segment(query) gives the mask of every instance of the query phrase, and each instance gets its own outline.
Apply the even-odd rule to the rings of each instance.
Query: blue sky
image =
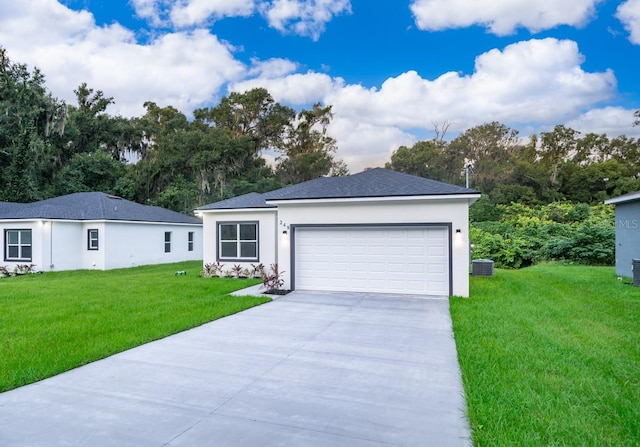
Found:
[[[495,120],[520,130],[523,138],[562,123],[580,131],[640,137],[640,127],[632,127],[633,111],[640,108],[640,87],[637,81],[640,56],[640,0],[564,0],[558,3],[535,0],[63,0],[35,0],[28,2],[0,1],[0,45],[7,48],[10,59],[40,67],[47,77],[47,84],[56,96],[73,103],[73,90],[83,81],[117,100],[110,113],[130,116],[143,114],[142,104],[148,100],[177,107],[189,116],[196,107],[214,105],[227,93],[259,86],[267,88],[276,100],[300,110],[316,102],[332,104],[335,117],[329,132],[338,140],[338,154],[354,171],[384,164],[396,147],[430,137],[435,126],[448,126],[447,137],[452,138],[470,127]]]

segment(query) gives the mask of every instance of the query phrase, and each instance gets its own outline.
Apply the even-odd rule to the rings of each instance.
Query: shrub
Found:
[[[562,260],[581,264],[602,265],[613,265],[615,257],[615,234],[613,210],[603,205],[589,206],[585,204],[551,203],[553,204],[530,207],[520,204],[498,205],[500,218],[495,221],[475,222],[471,224],[470,233],[471,241],[474,245],[473,257],[477,259],[486,258],[494,260],[497,267],[508,268],[521,268],[544,260]]]
[[[281,277],[284,272],[280,272],[278,268],[278,264],[271,264],[269,271],[263,270],[262,275],[263,284],[263,288],[268,292],[279,291],[284,284],[284,279]]]
[[[201,276],[204,277],[215,277],[222,276],[222,274],[224,267],[219,260],[214,263],[208,263],[204,264],[204,267]]]

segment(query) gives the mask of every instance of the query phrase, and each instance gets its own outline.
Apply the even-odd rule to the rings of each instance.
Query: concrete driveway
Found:
[[[128,351],[29,386],[0,394],[0,446],[176,447],[181,446],[366,446],[399,445],[424,446],[468,446],[470,437],[447,299],[427,299],[396,296],[294,292],[273,302]]]

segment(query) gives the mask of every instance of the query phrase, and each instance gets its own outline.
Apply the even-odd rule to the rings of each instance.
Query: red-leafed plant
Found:
[[[279,291],[284,284],[284,280],[282,276],[284,272],[280,272],[276,263],[270,265],[270,268],[268,272],[263,269],[262,275],[263,287],[269,293],[275,292]]]

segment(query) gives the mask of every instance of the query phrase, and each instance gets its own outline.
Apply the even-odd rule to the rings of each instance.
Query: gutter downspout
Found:
[[[274,216],[275,244],[275,261],[278,265],[279,263],[279,254],[278,256],[279,250],[280,239],[279,237],[280,229],[278,223],[278,211],[276,208],[276,212]],[[267,267],[269,266],[265,266],[265,268]]]
[[[50,225],[50,264],[49,269],[52,270],[54,269],[53,254],[53,221],[49,221]]]

